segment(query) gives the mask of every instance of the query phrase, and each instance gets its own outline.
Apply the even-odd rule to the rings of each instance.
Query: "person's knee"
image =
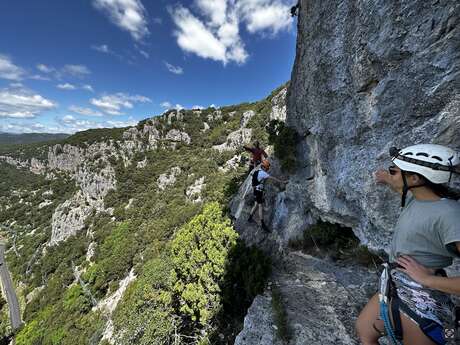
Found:
[[[384,328],[383,323],[379,320],[374,320],[374,322],[366,318],[362,315],[360,315],[357,320],[355,324],[355,329],[358,336],[363,345],[372,344],[378,344],[377,342],[384,332]]]

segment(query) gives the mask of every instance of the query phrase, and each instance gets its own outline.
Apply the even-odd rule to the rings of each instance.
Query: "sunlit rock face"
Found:
[[[287,123],[297,129],[304,138],[298,148],[298,155],[301,167],[293,178],[298,186],[289,190],[304,190],[296,195],[302,198],[309,214],[352,227],[362,242],[376,248],[387,247],[400,207],[398,197],[374,183],[373,172],[380,167],[386,167],[390,164],[388,149],[392,146],[402,147],[418,143],[439,143],[460,149],[460,40],[460,9],[456,0],[428,2],[419,0],[401,3],[384,1],[332,1],[326,2],[302,1],[298,27],[297,53],[287,103]],[[298,212],[298,207],[288,207],[289,213]]]

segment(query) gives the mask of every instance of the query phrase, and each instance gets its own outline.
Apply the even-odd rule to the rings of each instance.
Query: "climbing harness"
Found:
[[[458,345],[460,338],[460,307],[455,307],[453,313],[452,322],[448,327],[444,328],[434,321],[420,316],[401,301],[397,294],[396,288],[390,274],[391,270],[397,267],[397,264],[389,263],[383,263],[384,269],[381,275],[380,282],[380,291],[379,295],[380,309],[380,317],[384,323],[386,333],[389,337],[393,345],[402,345],[403,331],[401,321],[400,311],[416,322],[424,334],[434,342],[441,345]],[[435,271],[435,275],[447,276],[443,269]]]
[[[389,303],[391,297],[392,283],[390,275],[390,265],[387,263],[383,263],[384,269],[382,272],[380,279],[380,291],[379,295],[380,311],[380,316],[384,323],[385,330],[391,341],[395,345],[402,345],[402,331],[392,328],[390,317]],[[393,305],[392,311],[394,311],[394,307]],[[400,321],[399,324],[400,327]]]
[[[456,306],[453,310],[452,315],[452,319],[450,325],[444,329],[444,337],[447,341],[447,344],[452,345],[458,345],[460,342],[460,306]]]

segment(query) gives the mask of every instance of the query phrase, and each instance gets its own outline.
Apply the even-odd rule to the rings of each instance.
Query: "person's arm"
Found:
[[[397,259],[398,264],[403,267],[398,269],[406,273],[413,279],[424,286],[432,289],[441,291],[446,293],[453,294],[460,296],[460,277],[447,277],[437,276],[433,274],[433,270],[429,269],[424,266],[420,264],[414,259],[409,256],[402,256]],[[456,242],[457,249],[460,251],[460,242]]]
[[[286,184],[287,182],[288,181],[284,181],[279,179],[275,177],[270,175],[270,176],[266,178],[272,180],[273,180],[281,184]]]
[[[264,158],[268,158],[268,154],[263,150],[262,151],[262,155]]]

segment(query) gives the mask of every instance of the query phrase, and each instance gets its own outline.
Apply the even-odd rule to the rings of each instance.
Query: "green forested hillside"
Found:
[[[21,144],[25,144],[43,142],[49,141],[60,140],[67,138],[70,135],[66,134],[58,134],[36,133],[16,134],[0,132],[0,145]]]
[[[94,210],[86,219],[84,228],[68,239],[50,247],[51,221],[55,208],[80,190],[71,173],[54,171],[53,176],[36,175],[4,163],[0,167],[1,182],[0,197],[3,206],[0,214],[3,236],[8,238],[7,262],[16,284],[23,311],[24,326],[16,335],[16,345],[59,344],[109,344],[108,340],[118,344],[182,344],[231,343],[241,326],[243,317],[254,296],[262,291],[270,269],[269,260],[255,248],[246,248],[239,240],[226,214],[226,205],[245,176],[246,166],[242,162],[236,169],[220,170],[241,149],[220,152],[211,146],[224,143],[228,135],[239,128],[243,113],[248,110],[256,111],[246,127],[252,128],[253,137],[267,145],[268,135],[265,129],[271,109],[271,95],[265,101],[222,108],[219,117],[213,108],[200,111],[181,111],[181,118],[169,117],[169,112],[156,120],[149,119],[138,123],[137,130],[141,133],[144,126],[155,126],[163,136],[173,128],[188,133],[192,143],[174,143],[175,149],[165,140],[156,150],[136,151],[129,165],[112,152],[100,152],[107,160],[96,160],[90,165],[92,169],[103,169],[107,163],[115,170],[116,187],[104,198],[104,210]],[[100,141],[123,143],[123,129],[82,131],[60,143],[85,148]],[[8,156],[26,160],[37,156],[46,163],[47,146],[37,145],[8,150]],[[101,306],[120,286],[120,282],[131,273],[137,278],[130,284],[113,313]],[[159,185],[160,175],[170,173],[174,167],[178,172],[174,182],[161,189]],[[188,196],[188,189],[199,179],[204,183],[198,199]],[[107,323],[114,325],[112,335],[107,335]],[[211,128],[204,130],[204,122]]]

